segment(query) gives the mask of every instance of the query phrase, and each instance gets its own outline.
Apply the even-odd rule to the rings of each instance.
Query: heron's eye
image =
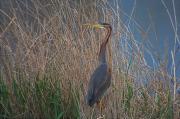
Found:
[[[109,25],[110,24],[104,23],[101,24],[105,26]]]

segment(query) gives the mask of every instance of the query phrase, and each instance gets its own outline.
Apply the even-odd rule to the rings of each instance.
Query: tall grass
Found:
[[[178,109],[173,105],[175,101],[172,97],[169,83],[171,78],[160,66],[158,70],[151,69],[147,64],[144,57],[142,47],[134,38],[129,28],[121,22],[119,7],[115,0],[116,7],[112,7],[107,1],[96,1],[80,0],[70,1],[56,0],[52,1],[44,0],[27,0],[23,1],[17,0],[8,0],[1,3],[3,7],[6,3],[7,8],[1,7],[0,13],[3,18],[1,23],[0,50],[0,118],[25,118],[29,119],[33,118],[54,119],[72,119],[81,118],[86,119],[98,117],[99,111],[96,107],[91,108],[86,105],[85,98],[88,82],[93,71],[97,65],[97,59],[99,48],[105,34],[103,30],[87,29],[81,25],[85,23],[94,23],[98,21],[112,23],[113,31],[111,42],[113,57],[113,74],[112,85],[105,97],[105,109],[102,111],[107,119],[113,118],[118,119],[126,118],[131,119],[154,119],[158,118],[165,119],[169,119],[178,118],[179,114]],[[144,82],[149,82],[145,86]]]

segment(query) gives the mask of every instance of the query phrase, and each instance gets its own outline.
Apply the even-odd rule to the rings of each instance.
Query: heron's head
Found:
[[[102,29],[111,28],[111,25],[107,23],[100,23],[96,24],[84,24],[82,25],[87,26],[91,28],[98,28]]]

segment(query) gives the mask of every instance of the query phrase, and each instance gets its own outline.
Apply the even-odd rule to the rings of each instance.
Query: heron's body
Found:
[[[112,29],[110,25],[106,23],[105,23],[98,25],[98,28],[105,28],[107,30],[107,34],[105,38],[105,40],[101,45],[99,55],[99,65],[93,73],[91,77],[89,82],[89,86],[87,94],[87,102],[89,106],[93,106],[96,102],[100,101],[102,97],[107,90],[110,86],[111,82],[111,65],[110,67],[106,60],[106,46],[109,40],[111,33]]]
[[[94,105],[97,101],[99,101],[107,89],[109,88],[111,82],[110,78],[111,80],[111,75],[108,69],[108,68],[107,64],[103,63],[101,64],[100,64],[94,72],[90,80],[89,85],[88,93],[87,98],[88,105],[90,106]]]

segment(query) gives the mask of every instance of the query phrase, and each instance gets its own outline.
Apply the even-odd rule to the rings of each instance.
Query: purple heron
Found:
[[[101,23],[103,24],[85,24],[88,26],[95,28],[101,28],[106,30],[107,32],[104,40],[100,47],[99,56],[98,55],[99,64],[98,66],[93,73],[90,79],[88,87],[87,96],[86,95],[87,104],[92,107],[95,103],[99,104],[100,102],[100,111],[101,109],[101,99],[104,94],[110,86],[111,82],[112,67],[111,64],[108,63],[106,59],[106,47],[110,38],[112,30],[112,28],[110,24],[106,23]],[[108,61],[111,62],[113,61]]]

